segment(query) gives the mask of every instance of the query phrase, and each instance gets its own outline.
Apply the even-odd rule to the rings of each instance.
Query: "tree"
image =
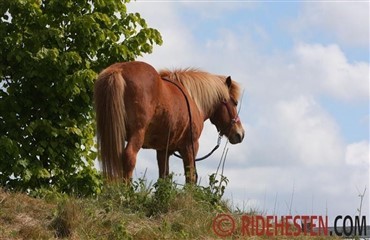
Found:
[[[102,180],[100,175],[94,168],[96,153],[94,138],[94,118],[92,96],[93,84],[98,72],[114,62],[133,60],[143,53],[150,53],[154,45],[163,43],[158,31],[147,26],[146,21],[137,13],[127,13],[126,4],[130,1],[111,0],[0,0],[0,171],[0,186],[16,190],[29,191],[52,187],[58,191],[77,194],[90,194],[98,191]]]

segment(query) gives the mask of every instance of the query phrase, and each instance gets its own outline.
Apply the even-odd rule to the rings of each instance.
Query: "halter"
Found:
[[[229,116],[231,119],[231,126],[241,121],[240,120],[238,113],[237,112],[234,118],[232,116],[232,112],[231,107],[226,100],[225,98],[222,102],[223,104],[226,108],[228,112]]]

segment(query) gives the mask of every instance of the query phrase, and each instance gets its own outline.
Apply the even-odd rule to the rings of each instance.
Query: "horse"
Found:
[[[244,130],[237,112],[237,106],[240,95],[240,85],[228,77],[217,75],[191,68],[184,69],[156,71],[152,66],[144,62],[134,61],[112,64],[100,73],[94,85],[94,100],[96,115],[96,119],[98,150],[102,165],[103,175],[110,181],[118,181],[131,182],[138,152],[142,148],[156,149],[159,172],[159,177],[164,178],[169,175],[169,156],[178,151],[183,159],[186,183],[196,183],[197,177],[195,166],[195,159],[199,146],[199,138],[202,131],[204,122],[208,119],[215,125],[220,135],[227,137],[230,143],[235,144],[242,142],[244,135]]]

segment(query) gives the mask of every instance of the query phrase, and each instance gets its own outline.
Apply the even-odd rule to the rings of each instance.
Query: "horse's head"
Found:
[[[225,136],[229,139],[230,143],[235,144],[242,142],[245,132],[241,123],[238,113],[237,108],[239,95],[239,87],[232,81],[230,77],[227,77],[225,83],[229,90],[229,99],[224,99],[217,105],[215,110],[209,120],[215,125],[218,130],[220,134]]]

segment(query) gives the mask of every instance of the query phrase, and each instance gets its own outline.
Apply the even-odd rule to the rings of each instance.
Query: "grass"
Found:
[[[20,193],[7,192],[0,189],[0,239],[146,239],[215,239],[219,237],[212,230],[213,219],[220,213],[230,214],[235,219],[240,219],[241,215],[246,213],[232,211],[227,202],[221,198],[227,183],[227,178],[223,177],[218,180],[215,175],[211,175],[209,186],[205,187],[195,186],[178,187],[171,179],[163,180],[161,179],[153,185],[148,184],[142,179],[137,180],[129,187],[119,184],[107,184],[99,196],[81,198],[54,193],[49,193],[37,198]],[[244,238],[237,229],[229,239]],[[268,239],[268,237],[261,236],[253,239]],[[282,235],[279,239],[289,239]],[[309,237],[299,237],[298,239],[306,239]]]

